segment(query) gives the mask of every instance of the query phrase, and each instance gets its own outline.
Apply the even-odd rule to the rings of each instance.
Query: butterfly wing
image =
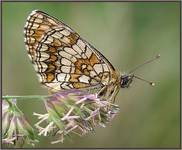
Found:
[[[34,11],[28,16],[26,24],[24,30],[25,38],[25,42],[28,52],[30,58],[39,77],[40,82],[47,87],[52,91],[57,91],[61,89],[68,89],[77,88],[77,89],[100,85],[100,86],[109,84],[110,80],[117,79],[117,74],[114,68],[110,63],[103,55],[87,42],[80,37],[76,32],[62,22],[51,16],[41,11]]]

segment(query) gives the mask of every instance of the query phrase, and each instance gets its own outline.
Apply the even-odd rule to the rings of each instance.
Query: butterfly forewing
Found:
[[[57,91],[61,89],[67,89],[76,88],[78,89],[96,86],[108,85],[111,80],[117,80],[117,74],[114,68],[104,56],[92,46],[87,42],[81,38],[78,34],[69,27],[60,21],[55,18],[50,16],[43,12],[39,11],[34,11],[28,16],[24,31],[25,35],[25,41],[28,52],[41,83],[53,91]]]

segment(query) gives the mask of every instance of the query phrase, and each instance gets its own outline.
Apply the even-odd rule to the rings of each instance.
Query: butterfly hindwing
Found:
[[[105,57],[92,46],[87,42],[81,38],[78,34],[69,27],[60,21],[55,18],[50,16],[43,12],[39,11],[33,11],[29,16],[26,23],[25,28],[25,41],[29,56],[33,63],[36,71],[39,77],[41,83],[50,89],[50,90],[55,91],[62,89],[68,89],[75,88],[79,89],[97,85],[106,85],[112,80],[110,79],[116,78],[116,73],[114,68]]]

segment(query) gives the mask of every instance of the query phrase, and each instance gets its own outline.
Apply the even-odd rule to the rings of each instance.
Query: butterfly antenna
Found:
[[[149,83],[151,86],[155,86],[155,82],[149,81],[144,79],[138,76],[134,75],[133,76],[133,77],[145,82]]]
[[[157,55],[153,58],[144,62],[144,63],[137,66],[129,71],[129,74],[133,73],[134,71],[143,66],[147,64],[152,62],[157,59],[160,58],[160,54]]]

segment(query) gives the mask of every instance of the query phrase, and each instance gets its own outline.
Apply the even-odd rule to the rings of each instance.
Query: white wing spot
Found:
[[[88,66],[84,64],[80,67],[82,67],[82,69],[84,69]]]
[[[50,28],[48,25],[42,25],[38,28],[41,28],[41,30],[46,30]]]
[[[93,67],[95,71],[99,74],[101,72],[103,72],[102,65],[100,64],[95,64]]]
[[[83,75],[79,77],[79,81],[85,83],[89,83],[89,79],[91,78],[87,77],[89,76]]]
[[[108,66],[105,64],[102,65],[104,69],[104,71],[109,71]]]
[[[90,76],[93,77],[97,75],[95,72],[96,71],[90,71]]]
[[[46,44],[42,44],[40,49],[38,50],[43,51],[44,51],[48,50],[48,46]]]
[[[69,61],[71,59],[72,55],[67,53],[64,51],[60,51],[59,54],[63,57],[68,59]]]
[[[69,59],[63,58],[61,60],[61,64],[69,66],[71,65],[71,61],[67,60]]]
[[[55,32],[55,33],[51,35],[53,37],[57,39],[59,39],[63,37],[63,35],[58,32]]]
[[[91,50],[87,48],[85,54],[87,57],[88,58],[90,58],[91,54],[92,56],[92,51]]]
[[[51,56],[49,54],[42,52],[40,53],[38,53],[35,55],[39,61],[43,61],[49,58]]]
[[[46,68],[47,70],[47,65],[43,62],[36,62],[38,63],[34,64],[34,67],[36,72],[41,72],[39,71],[44,72],[45,72]]]
[[[62,72],[66,73],[70,73],[71,67],[66,66],[62,66],[61,69]]]
[[[54,83],[45,83],[45,85],[51,88],[55,91],[60,90],[60,83],[58,82]]]
[[[70,54],[75,55],[77,54],[77,52],[71,48],[67,47],[65,47],[64,50]]]
[[[69,82],[70,76],[70,74],[66,74],[66,76],[65,81]]]
[[[81,48],[84,49],[85,47],[85,43],[81,40],[80,39],[77,41],[77,45]]]
[[[56,25],[57,25],[57,23],[51,19],[47,18],[47,19],[51,24]]]
[[[40,13],[37,17],[41,19],[43,19],[43,17]]]
[[[49,36],[48,37],[46,41],[44,41],[44,43],[49,44],[53,42],[54,41],[53,37]]]
[[[63,30],[61,31],[60,32],[60,33],[66,36],[70,35],[70,32],[67,30]]]
[[[42,23],[42,19],[37,18],[33,21],[37,23]]]
[[[65,89],[70,89],[69,84],[70,83],[62,83],[61,86],[62,87]]]
[[[64,73],[59,73],[61,74],[57,74],[57,80],[60,81],[65,81],[66,74]]]
[[[39,24],[33,24],[32,28],[30,29],[37,29],[39,26]]]
[[[80,56],[83,51],[80,49],[80,47],[78,47],[78,45],[73,45],[72,47],[73,47],[73,49],[79,54],[80,54]],[[83,48],[81,47],[81,48]]]

